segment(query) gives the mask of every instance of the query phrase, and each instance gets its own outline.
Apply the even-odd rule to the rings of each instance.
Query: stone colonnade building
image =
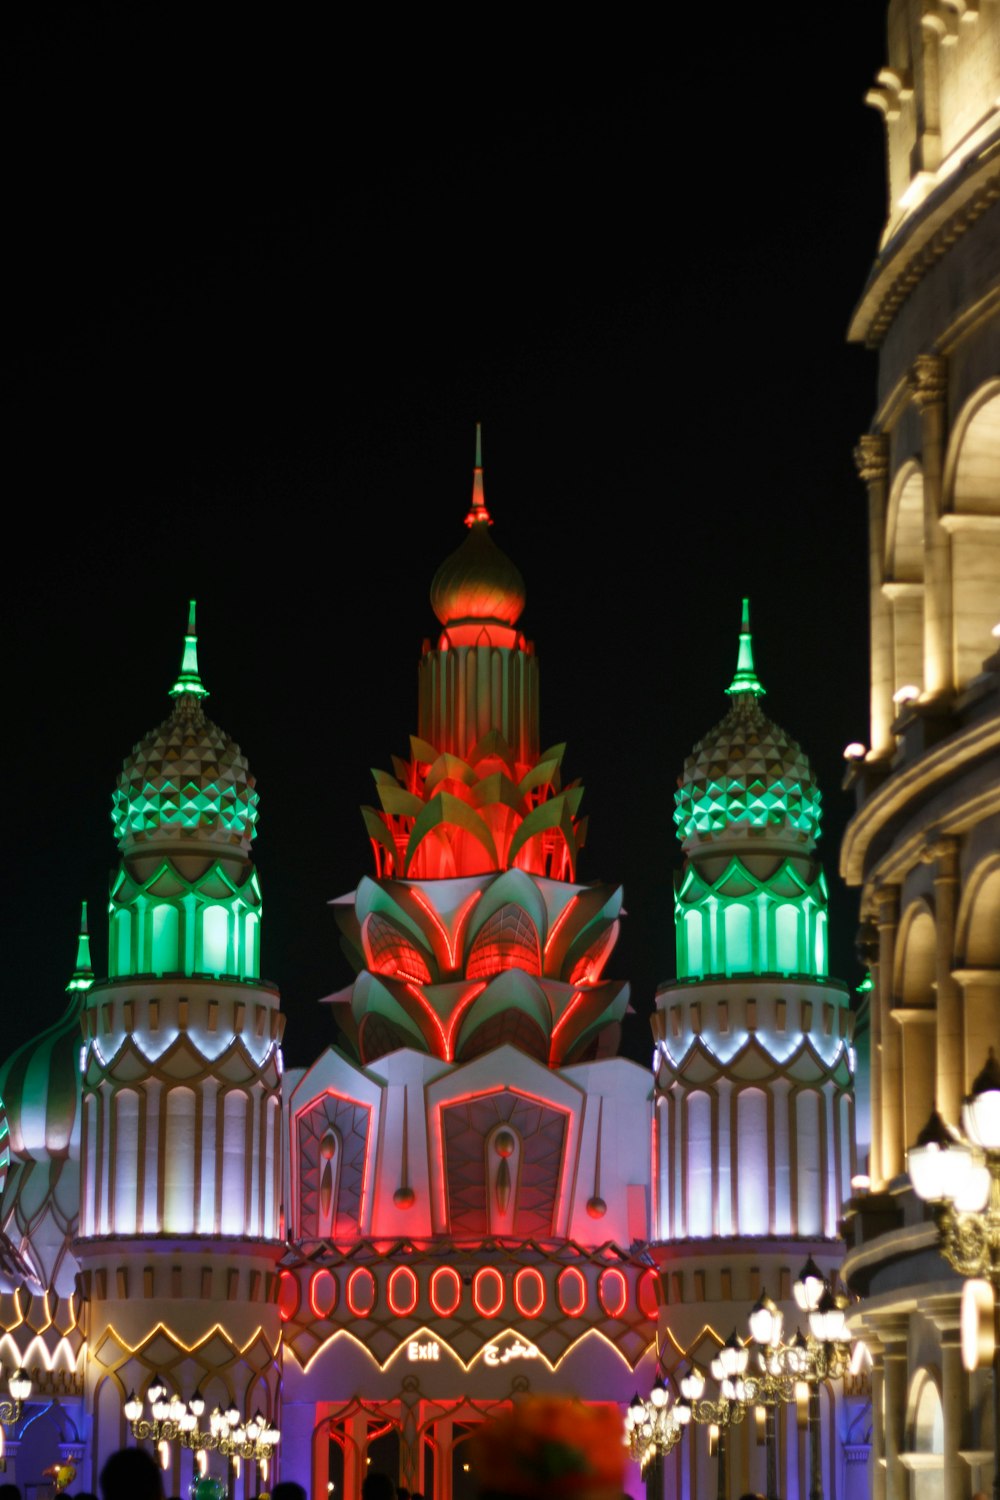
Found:
[[[842,846],[841,873],[859,888],[872,968],[870,1189],[850,1205],[845,1275],[864,1299],[856,1323],[875,1355],[875,1500],[963,1500],[989,1483],[998,1435],[990,1431],[987,1373],[965,1374],[959,1357],[959,1281],[936,1250],[936,1226],[908,1186],[905,1155],[936,1104],[945,1121],[958,1125],[961,1101],[1000,1034],[1000,329],[1000,10],[987,0],[890,0],[887,60],[869,97],[886,118],[889,211],[877,258],[851,325],[851,337],[879,351],[878,398],[872,425],[857,447],[858,466],[868,494],[871,643],[871,744],[847,750],[858,805]]]

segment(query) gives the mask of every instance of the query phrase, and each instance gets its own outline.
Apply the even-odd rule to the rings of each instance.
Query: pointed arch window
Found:
[[[540,952],[537,932],[531,919],[521,906],[511,903],[502,906],[487,919],[477,935],[470,952],[466,972],[468,979],[488,979],[499,972],[516,968],[534,975],[541,974]]]

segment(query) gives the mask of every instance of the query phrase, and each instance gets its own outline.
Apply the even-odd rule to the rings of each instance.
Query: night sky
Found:
[[[5,338],[6,476],[6,1050],[58,1016],[72,965],[77,901],[90,898],[97,972],[105,972],[110,793],[123,756],[168,711],[189,595],[196,595],[208,713],[241,743],[259,782],[264,971],[284,992],[287,1061],[304,1065],[335,1035],[320,998],[350,979],[327,900],[354,887],[372,862],[357,806],[373,800],[370,767],[388,767],[416,729],[416,663],[435,626],[427,591],[436,566],[464,537],[476,419],[483,420],[486,491],[495,541],[519,563],[529,594],[522,625],[540,652],[544,743],[567,741],[564,774],[583,778],[590,831],[580,878],[624,882],[629,918],[608,974],[632,980],[634,1009],[623,1050],[646,1063],[654,987],[674,972],[671,878],[681,859],[671,819],[675,781],[691,744],[722,716],[735,660],[741,594],[749,593],[766,710],[804,744],[827,800],[823,849],[832,889],[832,972],[855,985],[856,898],[836,878],[837,848],[850,803],[840,789],[843,744],[867,737],[865,500],[850,454],[875,405],[875,357],[844,339],[875,250],[884,206],[882,125],[862,96],[884,58],[881,3],[828,7],[814,34],[781,18],[726,33],[725,8],[676,7],[655,37],[627,17],[609,35],[577,31],[583,12],[565,11],[563,33],[522,34],[530,13],[480,12],[460,28],[381,10],[349,34],[273,8],[264,27],[251,8],[68,6],[6,24]]]

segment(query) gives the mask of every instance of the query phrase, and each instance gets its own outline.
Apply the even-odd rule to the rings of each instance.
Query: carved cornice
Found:
[[[878,349],[901,309],[915,288],[952,247],[1000,198],[1000,174],[990,160],[991,174],[930,233],[922,245],[908,258],[902,245],[898,258],[903,263],[900,271],[881,286],[883,275],[896,257],[891,251],[884,265],[877,262],[862,301],[852,321],[851,337],[863,338],[867,348]],[[870,298],[875,302],[871,312],[866,316]],[[913,230],[918,231],[922,223],[914,221]]]

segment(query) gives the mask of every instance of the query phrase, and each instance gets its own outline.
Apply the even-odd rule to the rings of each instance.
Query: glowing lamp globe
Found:
[[[962,1120],[966,1134],[974,1144],[987,1151],[1000,1151],[1000,1066],[994,1049],[990,1048],[986,1064],[974,1081],[970,1095],[965,1099],[962,1109]]]
[[[727,1379],[731,1380],[745,1372],[748,1360],[748,1352],[741,1342],[735,1329],[720,1351],[718,1358],[724,1375]]]
[[[25,1402],[31,1394],[32,1384],[25,1368],[18,1368],[11,1376],[9,1382],[9,1389],[12,1399],[17,1402]]]
[[[633,1396],[633,1397],[628,1409],[628,1414],[635,1426],[641,1423],[645,1413],[645,1406],[637,1392]]]
[[[682,1377],[680,1384],[684,1400],[689,1403],[700,1399],[704,1393],[706,1382],[704,1374],[697,1365],[692,1367],[688,1375]]]
[[[783,1325],[783,1316],[779,1308],[767,1294],[763,1293],[750,1313],[749,1320],[751,1334],[755,1342],[763,1346],[773,1346],[780,1342]]]
[[[971,1151],[958,1138],[935,1109],[918,1136],[916,1144],[907,1150],[907,1168],[914,1191],[922,1200],[930,1202],[944,1201],[962,1190],[973,1164]]]
[[[685,1426],[690,1423],[692,1415],[692,1409],[690,1404],[687,1399],[682,1399],[674,1406],[674,1415],[675,1419],[681,1426]]]
[[[796,1303],[803,1311],[810,1312],[817,1307],[826,1285],[825,1277],[811,1256],[803,1267],[793,1286]]]
[[[123,1410],[126,1419],[130,1424],[138,1421],[141,1416],[142,1410],[142,1403],[138,1398],[134,1392],[131,1392],[127,1400],[124,1404]]]
[[[650,1400],[653,1406],[658,1410],[663,1408],[667,1405],[668,1399],[668,1393],[662,1379],[657,1379],[651,1390],[650,1396]]]
[[[824,1343],[838,1342],[842,1338],[845,1327],[845,1314],[828,1286],[823,1292],[815,1309],[811,1310],[809,1316],[810,1329],[814,1337]]]

